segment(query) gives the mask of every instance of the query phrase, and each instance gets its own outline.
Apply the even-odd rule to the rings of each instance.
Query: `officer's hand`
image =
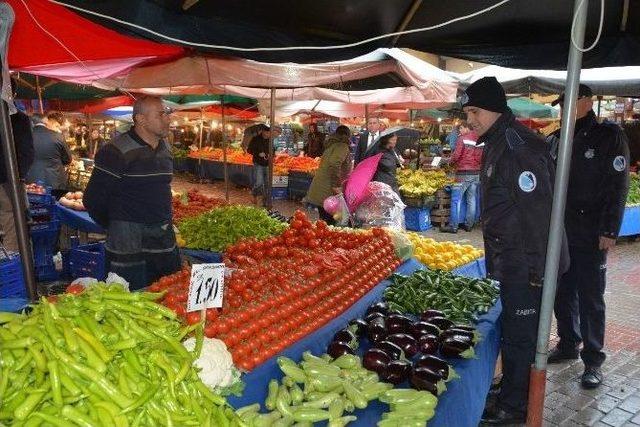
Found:
[[[600,236],[599,241],[599,249],[602,250],[608,250],[614,247],[616,243],[616,239]]]

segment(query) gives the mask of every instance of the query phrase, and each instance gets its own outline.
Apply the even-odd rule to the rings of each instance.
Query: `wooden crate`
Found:
[[[430,218],[432,225],[440,226],[441,227],[445,226],[449,224],[450,216],[451,215],[435,215],[432,213],[430,217]]]

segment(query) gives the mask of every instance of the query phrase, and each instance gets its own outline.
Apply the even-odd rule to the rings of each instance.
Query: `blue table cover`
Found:
[[[105,233],[104,229],[95,222],[86,211],[76,211],[63,206],[56,202],[56,213],[60,221],[71,228],[90,233],[98,233],[103,234]]]
[[[636,206],[627,206],[625,209],[621,226],[619,234],[620,237],[628,236],[640,234],[640,205]]]
[[[0,312],[19,312],[29,304],[29,300],[24,298],[0,298]]]
[[[209,251],[181,248],[180,251],[181,255],[191,258],[199,263],[218,263],[222,262],[222,253]]]
[[[500,301],[486,314],[480,318],[477,327],[483,338],[475,347],[477,358],[469,360],[450,361],[461,378],[448,383],[448,389],[439,399],[435,417],[429,422],[429,426],[466,427],[477,426],[484,408],[485,399],[493,377],[495,364],[499,349],[500,332],[498,319],[501,311]],[[382,299],[383,293],[390,281],[383,281],[346,311],[313,333],[284,350],[281,354],[296,361],[300,360],[304,351],[309,351],[317,355],[325,353],[328,344],[336,332],[344,327],[351,319],[362,316],[371,304]],[[242,397],[229,397],[229,402],[236,407],[257,403],[264,404],[269,380],[283,378],[275,356],[242,377],[247,385]],[[384,412],[388,410],[388,406],[375,400],[364,410],[358,410],[354,413],[358,418],[351,426],[374,426]],[[395,272],[401,274],[409,274],[425,267],[413,258],[400,266]],[[453,273],[460,274],[479,271],[479,265],[462,267]],[[473,264],[485,264],[477,261]]]

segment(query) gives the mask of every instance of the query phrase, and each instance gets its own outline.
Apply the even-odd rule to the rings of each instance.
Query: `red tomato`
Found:
[[[85,289],[84,286],[77,284],[70,284],[66,289],[66,293],[73,294],[75,295],[83,293]]]
[[[217,335],[218,331],[218,326],[214,323],[207,323],[206,327],[204,328],[204,332],[205,336],[209,338],[213,338]]]
[[[196,323],[200,322],[201,317],[199,311],[193,311],[195,312],[191,312],[187,313],[186,318],[187,323],[190,325],[196,324]]]
[[[218,318],[218,310],[214,308],[210,308],[206,310],[206,320],[209,322],[211,322]]]

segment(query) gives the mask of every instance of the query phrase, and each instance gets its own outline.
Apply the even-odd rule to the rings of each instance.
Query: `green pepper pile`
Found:
[[[499,289],[494,281],[487,279],[469,278],[438,270],[420,270],[409,276],[395,275],[391,277],[392,283],[385,291],[384,298],[387,302],[390,309],[405,313],[420,314],[428,309],[441,310],[451,321],[465,323],[473,323],[479,320],[477,316],[486,313],[494,304],[499,294]]]
[[[178,224],[181,237],[186,241],[186,247],[214,251],[218,252],[223,251],[229,246],[244,238],[254,238],[262,240],[281,233],[288,226],[269,216],[266,210],[248,206],[237,206],[221,207],[194,217],[185,219]]]
[[[64,294],[55,304],[44,299],[28,314],[0,313],[0,424],[18,426],[114,426],[118,427],[159,425],[170,426],[176,425],[187,426],[241,425],[241,421],[223,398],[213,393],[202,383],[192,363],[202,347],[202,328],[200,324],[183,329],[172,311],[153,302],[163,294],[126,292],[120,285],[101,285],[92,288],[79,295]],[[196,335],[197,346],[193,353],[186,350],[180,341],[193,331]]]
[[[333,361],[329,355],[317,357],[305,351],[302,363],[298,364],[287,358],[279,356],[278,363],[284,375],[281,385],[275,380],[271,380],[265,404],[266,409],[272,412],[259,414],[260,405],[256,404],[238,409],[237,413],[248,426],[289,426],[295,423],[311,426],[315,422],[328,421],[328,427],[342,427],[355,420],[356,416],[344,414],[367,407],[370,401],[377,399],[384,393],[392,388],[391,384],[380,382],[376,374],[362,367],[361,359],[354,355],[343,355]]]
[[[630,173],[630,182],[629,191],[627,197],[626,205],[631,206],[640,205],[640,175],[637,173]]]

